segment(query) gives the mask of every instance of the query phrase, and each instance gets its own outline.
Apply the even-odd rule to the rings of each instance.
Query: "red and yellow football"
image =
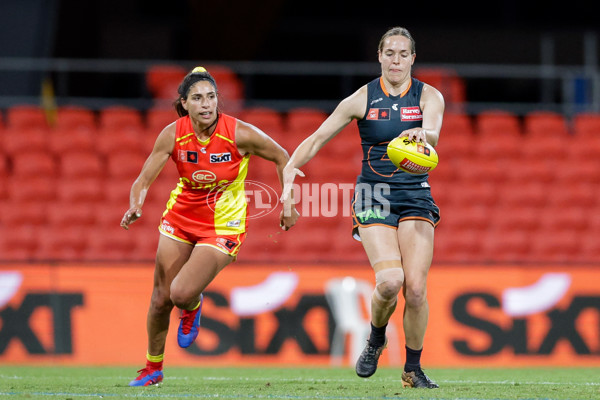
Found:
[[[396,137],[387,145],[387,154],[396,167],[408,173],[415,174],[423,174],[431,171],[438,165],[438,155],[434,148],[429,144],[412,141],[405,137]]]

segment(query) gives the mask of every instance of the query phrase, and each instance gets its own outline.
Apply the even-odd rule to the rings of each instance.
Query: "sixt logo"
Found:
[[[216,154],[214,153],[210,153],[210,163],[220,163],[227,162],[231,161],[231,153],[227,152],[228,153],[220,153]]]

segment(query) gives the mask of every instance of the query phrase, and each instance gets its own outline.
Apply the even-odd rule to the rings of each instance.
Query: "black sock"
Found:
[[[420,361],[422,350],[415,350],[408,348],[410,347],[405,346],[406,352],[406,360],[405,364],[404,369],[407,372],[418,370],[420,367]]]
[[[387,325],[387,324],[381,327],[375,327],[371,322],[371,331],[369,339],[369,343],[373,346],[378,346],[376,347],[382,346],[385,342],[385,336]]]

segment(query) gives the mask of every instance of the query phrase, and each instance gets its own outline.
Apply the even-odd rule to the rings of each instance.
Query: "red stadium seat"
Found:
[[[328,114],[319,109],[307,108],[294,108],[287,111],[286,127],[288,132],[293,132],[294,135],[298,134],[302,137],[310,136],[327,118]]]
[[[46,151],[30,151],[24,148],[24,150],[12,156],[12,176],[23,178],[38,176],[43,176],[47,178],[56,177],[58,172],[58,165],[53,155]]]
[[[575,115],[572,120],[573,134],[578,138],[591,138],[600,139],[600,113],[593,113],[580,113]]]
[[[32,201],[49,202],[54,200],[57,195],[56,178],[52,176],[47,176],[43,174],[33,175],[27,175],[21,176],[12,174],[7,181],[7,196],[9,200],[26,203]]]
[[[259,107],[257,108],[247,108],[239,112],[239,119],[255,126],[277,141],[285,132],[285,122],[282,114],[274,109],[263,107]]]
[[[115,152],[107,155],[107,172],[109,177],[115,179],[123,179],[132,183],[138,176],[147,157],[143,156],[140,152],[133,150],[125,150],[121,151]]]
[[[4,234],[0,235],[0,250],[3,261],[14,261],[29,262],[34,261],[39,258],[39,241],[34,238],[40,237],[40,227],[33,225],[17,224],[11,227],[10,234]]]
[[[59,231],[63,226],[72,225],[86,226],[91,227],[95,226],[97,219],[96,209],[91,205],[83,203],[69,201],[65,202],[54,202],[47,205],[47,219],[50,226],[54,226]]]
[[[492,229],[480,238],[483,247],[482,251],[484,255],[484,261],[489,262],[517,262],[527,260],[532,256],[531,251],[533,239],[531,234],[522,230],[511,231],[501,230],[496,230]]]
[[[551,136],[558,136],[566,139],[570,137],[565,117],[561,114],[547,111],[534,111],[525,115],[524,120],[524,131],[526,135],[541,138],[545,138]]]
[[[487,138],[491,139],[496,138],[503,138],[507,136],[512,136],[521,137],[522,129],[519,117],[515,114],[507,111],[497,110],[490,110],[481,112],[475,116],[475,131],[478,136],[482,138]]]
[[[56,124],[54,125],[54,129],[59,130],[68,130],[77,129],[81,130],[92,131],[96,129],[96,115],[93,110],[80,106],[71,105],[69,106],[62,106],[58,108],[57,113]]]
[[[17,128],[8,128],[4,130],[0,142],[1,147],[0,151],[9,156],[26,151],[29,152],[45,152],[49,150],[49,143],[53,133],[48,128],[32,127],[19,129]]]
[[[507,185],[504,190],[499,191],[498,202],[504,206],[517,207],[524,205],[535,207],[544,207],[548,202],[548,186],[542,183],[532,181],[534,182],[523,182],[518,185]]]
[[[119,261],[121,262],[134,260],[136,256],[135,246],[136,247],[135,233],[131,230],[126,230],[119,226],[119,224],[115,224],[110,226],[102,226],[97,229],[92,239],[88,243],[84,257],[87,261]]]
[[[105,184],[104,180],[93,177],[83,177],[79,178],[61,179],[56,183],[57,195],[58,200],[64,203],[79,202],[92,205],[100,203],[105,200],[104,189]]]
[[[84,130],[78,128],[57,130],[51,133],[49,143],[50,149],[54,155],[59,156],[67,152],[94,151],[95,149],[95,131]]]
[[[48,216],[47,212],[50,202],[34,197],[30,198],[20,198],[3,200],[0,204],[0,226],[3,226],[7,229],[11,229],[16,226],[21,225],[31,225],[39,227],[45,225],[48,221]]]
[[[148,135],[156,137],[164,128],[179,118],[175,110],[171,107],[155,107],[148,110],[146,116],[146,124],[148,131]]]
[[[126,106],[109,106],[100,110],[99,115],[99,128],[104,129],[123,130],[130,129],[136,131],[144,131],[145,127],[142,112],[134,108]]]
[[[466,101],[466,89],[464,80],[452,69],[444,68],[431,68],[417,67],[414,72],[414,77],[438,89],[442,94],[449,110],[460,110]]]
[[[121,130],[117,129],[99,129],[96,136],[96,151],[106,157],[113,153],[123,151],[136,151],[145,156],[149,155],[146,151],[148,146],[144,142],[142,132],[139,132],[128,129]]]
[[[90,239],[96,234],[89,226],[75,225],[66,225],[61,227],[49,226],[36,234],[40,239],[39,257],[44,260],[57,261],[79,261],[84,260]]]
[[[10,128],[22,129],[33,128],[49,128],[49,126],[44,109],[38,106],[28,105],[15,105],[8,108],[6,112],[7,119],[6,122],[6,126]]]
[[[544,217],[541,213],[539,208],[526,204],[519,206],[510,206],[503,205],[491,208],[489,215],[489,222],[490,226],[499,231],[515,232],[517,231],[528,232],[530,233],[540,229],[541,222]]]
[[[149,67],[146,73],[146,85],[151,95],[156,99],[162,99],[173,100],[177,98],[178,94],[177,90],[183,79],[189,71],[185,68],[181,66],[172,64],[162,64]]]
[[[68,152],[61,155],[59,159],[59,173],[61,177],[66,179],[86,177],[101,179],[104,177],[106,168],[102,159],[98,153],[91,151],[83,151],[79,152]]]

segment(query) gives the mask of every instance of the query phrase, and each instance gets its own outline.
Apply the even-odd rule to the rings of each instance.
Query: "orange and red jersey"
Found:
[[[243,234],[247,229],[247,203],[244,185],[250,155],[242,156],[238,151],[235,140],[236,118],[220,113],[213,135],[203,141],[196,136],[189,115],[176,120],[176,133],[174,149],[171,156],[177,167],[180,177],[177,187],[172,191],[160,227],[161,232],[177,239],[183,239],[176,233],[183,231],[194,237],[207,237]]]

